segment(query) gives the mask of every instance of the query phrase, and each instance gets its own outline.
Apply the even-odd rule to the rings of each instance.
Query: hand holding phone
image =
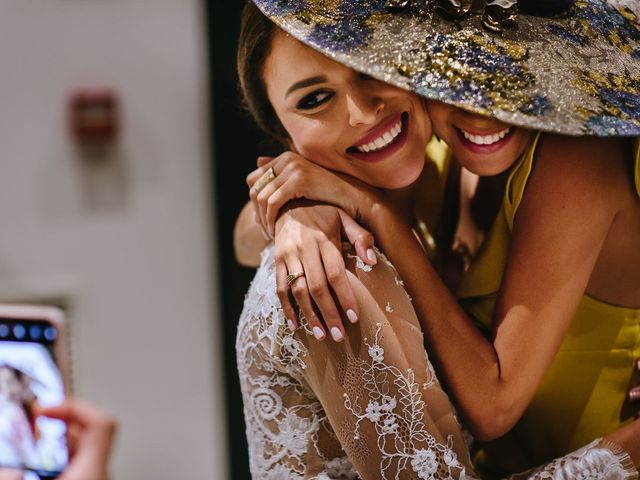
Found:
[[[59,420],[37,416],[38,408],[61,404],[68,389],[68,357],[65,338],[63,313],[55,308],[19,305],[0,305],[0,468],[4,467],[34,473],[24,478],[54,478],[65,469],[68,459],[65,422]]]
[[[70,453],[71,459],[68,467],[57,480],[107,480],[109,458],[116,429],[116,422],[110,415],[85,402],[75,399],[67,399],[62,405],[38,409],[36,414],[62,420],[66,423],[68,430]]]

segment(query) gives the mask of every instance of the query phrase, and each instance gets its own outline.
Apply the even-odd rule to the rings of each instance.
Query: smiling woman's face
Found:
[[[269,99],[278,117],[289,135],[292,149],[304,157],[327,168],[350,175],[378,188],[395,189],[407,187],[417,179],[424,166],[425,147],[431,136],[431,126],[423,100],[415,95],[372,79],[340,64],[322,55],[282,32],[274,35],[271,51],[265,63],[264,79]]]

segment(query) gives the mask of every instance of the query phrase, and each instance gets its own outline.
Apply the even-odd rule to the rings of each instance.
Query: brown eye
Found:
[[[326,91],[316,91],[303,97],[297,104],[297,108],[303,110],[310,110],[315,108],[321,105],[329,100],[334,96],[333,92],[324,90]]]

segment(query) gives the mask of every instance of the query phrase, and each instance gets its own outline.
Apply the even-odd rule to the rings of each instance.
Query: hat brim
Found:
[[[416,93],[428,99],[437,100],[522,127],[568,135],[640,136],[640,3],[636,0],[578,0],[567,13],[553,18],[519,15],[517,29],[507,30],[501,35],[492,34],[481,29],[479,15],[471,15],[462,22],[450,22],[430,13],[424,5],[400,13],[387,11],[384,0],[253,0],[257,7],[282,29],[307,45],[343,64],[380,80]]]

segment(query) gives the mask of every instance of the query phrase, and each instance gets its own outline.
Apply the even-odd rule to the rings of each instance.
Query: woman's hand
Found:
[[[259,167],[246,178],[250,189],[250,196],[260,222],[270,235],[274,235],[274,226],[280,210],[286,203],[294,199],[303,198],[332,204],[341,208],[351,217],[357,220],[368,217],[361,212],[382,200],[382,194],[375,189],[347,175],[340,175],[321,167],[293,152],[286,152],[275,158],[261,156],[258,161]],[[271,168],[276,177],[267,183],[261,182],[257,189],[255,184],[267,173]]]
[[[298,316],[292,300],[296,302],[317,339],[322,341],[329,331],[336,342],[344,339],[344,329],[337,303],[352,324],[358,320],[359,308],[347,277],[342,251],[342,241],[343,235],[355,246],[356,252],[362,261],[371,265],[376,263],[372,236],[345,213],[333,206],[297,202],[286,209],[276,223],[275,236],[275,260],[277,284],[277,292],[290,329],[295,330],[298,326]],[[305,273],[289,283],[286,276],[297,273]]]
[[[107,480],[109,457],[116,429],[116,422],[111,416],[84,402],[74,399],[67,399],[63,404],[51,407],[39,407],[34,411],[38,415],[62,420],[67,424],[69,449],[71,457],[69,466],[57,480]]]

